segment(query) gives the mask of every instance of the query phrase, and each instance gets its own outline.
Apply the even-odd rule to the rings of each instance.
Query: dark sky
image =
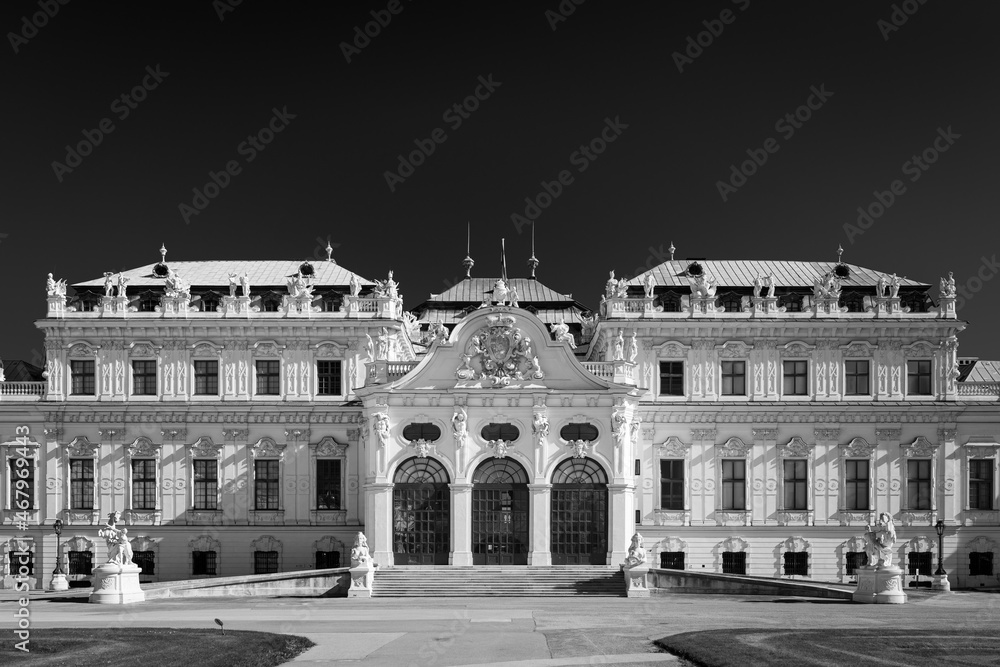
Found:
[[[933,284],[950,269],[967,293],[959,315],[970,321],[959,354],[999,358],[994,333],[1000,301],[996,188],[1000,126],[997,122],[1000,4],[993,2],[816,2],[589,2],[443,3],[401,0],[399,14],[388,14],[386,2],[273,3],[247,0],[226,12],[224,2],[70,2],[46,18],[38,1],[0,4],[3,160],[0,277],[7,286],[0,357],[40,361],[41,337],[32,322],[44,314],[44,277],[50,271],[72,283],[156,261],[163,242],[171,259],[320,258],[328,237],[339,263],[372,279],[393,269],[409,308],[460,278],[467,222],[471,222],[474,275],[498,275],[500,238],[505,238],[510,276],[525,275],[531,230],[511,220],[564,170],[568,185],[535,217],[540,280],[595,308],[609,269],[627,277],[662,260],[672,240],[680,257],[833,260],[841,243],[846,261]],[[184,216],[180,207],[232,160],[239,171],[197,215]],[[385,174],[439,129],[446,140],[390,190]],[[899,195],[866,229],[844,230],[896,180]],[[343,50],[376,11],[392,19],[347,59]],[[767,160],[723,197],[719,186],[749,153]],[[294,116],[260,151],[243,142],[273,121],[275,110]],[[76,163],[65,147],[88,141],[84,132],[101,141]],[[603,133],[615,139],[591,158],[576,152]],[[465,119],[447,110],[476,93],[483,97]],[[927,149],[934,164],[906,164]],[[797,111],[808,119],[794,126],[781,119]],[[123,100],[146,80],[142,101]],[[560,6],[574,11],[555,23]]]

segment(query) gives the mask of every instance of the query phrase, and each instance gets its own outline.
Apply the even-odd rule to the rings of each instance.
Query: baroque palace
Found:
[[[13,587],[13,553],[27,553],[33,588],[43,588],[58,563],[81,586],[107,554],[97,532],[110,512],[120,511],[144,582],[348,566],[353,535],[363,530],[379,566],[619,566],[635,531],[643,533],[652,567],[847,582],[865,561],[863,533],[884,512],[898,524],[897,559],[911,581],[931,578],[942,521],[946,570],[954,587],[995,586],[1000,545],[998,363],[957,357],[958,337],[966,325],[956,317],[954,280],[944,278],[935,286],[840,262],[670,260],[633,279],[608,278],[597,312],[537,281],[533,255],[527,278],[476,278],[466,257],[466,279],[407,312],[393,277],[369,281],[337,264],[328,251],[326,261],[167,261],[164,248],[160,262],[70,286],[49,276],[47,315],[36,323],[45,336],[46,368],[35,380],[9,377],[0,386],[3,587]]]

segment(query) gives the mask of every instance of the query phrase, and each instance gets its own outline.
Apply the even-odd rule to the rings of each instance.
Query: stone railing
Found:
[[[39,382],[0,382],[0,400],[36,400],[46,394],[47,388],[47,383],[43,381]]]
[[[614,373],[614,366],[612,362],[583,362],[583,366],[587,371],[600,378],[608,380],[612,380]]]
[[[403,377],[413,369],[419,363],[415,361],[410,362],[387,362],[386,369],[387,381],[389,382],[397,380]]]
[[[961,396],[991,398],[996,398],[1000,397],[1000,383],[958,383],[958,395]]]

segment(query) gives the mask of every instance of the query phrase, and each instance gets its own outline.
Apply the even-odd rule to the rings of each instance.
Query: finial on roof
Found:
[[[534,246],[534,222],[532,222],[532,240],[531,255],[527,263],[530,271],[529,279],[534,280],[536,279],[535,273],[536,269],[539,264],[539,261],[535,255]]]
[[[466,271],[465,279],[471,279],[471,270],[474,265],[474,261],[470,255],[471,227],[470,223],[467,223],[467,254],[462,264]]]
[[[325,248],[326,253],[327,255],[326,260],[328,261],[332,261],[332,255],[333,249],[328,236],[328,242]]]
[[[670,253],[670,261],[674,260],[674,254],[676,249],[671,240],[671,244],[668,249]]]
[[[838,254],[838,258],[837,262],[841,264],[841,258],[844,251],[842,245],[838,244],[838,248],[837,252]]]
[[[167,249],[166,249],[164,244],[161,243],[160,253],[161,255],[161,262],[165,262],[165,256],[167,253]]]

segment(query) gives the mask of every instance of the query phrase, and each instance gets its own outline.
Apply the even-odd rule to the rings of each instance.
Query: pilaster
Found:
[[[552,484],[548,483],[528,484],[531,500],[530,505],[531,511],[528,564],[532,566],[551,566],[551,516],[550,509]]]

